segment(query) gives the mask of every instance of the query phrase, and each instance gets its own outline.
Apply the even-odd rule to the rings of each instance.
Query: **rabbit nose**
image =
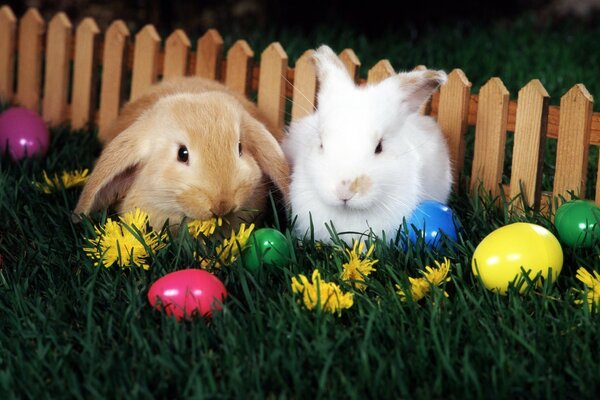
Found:
[[[234,207],[233,206],[230,201],[222,199],[217,202],[216,203],[210,211],[216,216],[224,216],[232,212]]]
[[[362,175],[352,179],[346,179],[341,181],[336,188],[336,193],[337,197],[345,203],[352,198],[358,193],[364,193],[368,192],[372,185],[372,180],[366,175]]]
[[[336,195],[339,199],[345,203],[351,199],[352,198],[353,198],[356,193],[356,191],[352,190],[351,180],[342,180],[337,186],[335,190]]]

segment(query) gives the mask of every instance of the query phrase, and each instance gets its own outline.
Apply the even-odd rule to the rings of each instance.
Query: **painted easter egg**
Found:
[[[452,240],[457,241],[457,220],[451,208],[440,202],[432,200],[420,202],[407,221],[409,239],[412,243],[416,243],[419,237],[422,237],[426,245],[434,249],[438,249],[441,243],[442,233]]]
[[[4,111],[0,116],[0,149],[4,155],[8,147],[8,152],[13,160],[20,160],[26,157],[30,157],[40,155],[45,155],[48,149],[50,137],[47,125],[38,114],[26,108],[20,107],[13,107]]]
[[[250,236],[243,254],[243,264],[249,271],[256,272],[259,268],[262,260],[263,264],[279,266],[283,266],[289,263],[291,255],[291,251],[289,243],[286,237],[278,230],[270,228],[264,228],[254,231]]]
[[[484,286],[489,289],[505,295],[510,283],[516,280],[522,279],[522,268],[528,272],[530,279],[534,279],[539,274],[548,280],[551,273],[552,282],[556,280],[561,271],[563,263],[563,254],[561,246],[557,239],[549,230],[536,224],[519,222],[498,228],[485,237],[475,249],[472,260],[472,270],[475,275],[479,276]],[[527,282],[521,286],[521,292],[527,288]]]
[[[561,241],[569,246],[576,247],[591,247],[593,243],[600,239],[600,208],[592,202],[581,200],[574,200],[562,204],[557,210],[555,215],[554,224],[558,232],[558,235]]]
[[[150,305],[160,310],[164,310],[167,315],[173,315],[179,320],[183,318],[189,318],[194,315],[211,316],[213,310],[221,310],[223,301],[227,298],[227,292],[224,285],[215,275],[200,269],[185,269],[166,274],[152,284],[148,293],[148,298]]]

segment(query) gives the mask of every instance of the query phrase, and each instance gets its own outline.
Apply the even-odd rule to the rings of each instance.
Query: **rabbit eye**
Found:
[[[382,148],[382,142],[381,139],[375,149],[375,154],[379,154],[381,153],[383,149]]]
[[[186,146],[182,145],[181,145],[178,150],[178,155],[177,157],[178,161],[184,163],[188,163],[189,156],[189,152]]]
[[[239,156],[241,157],[243,153],[242,145],[240,141],[238,145]]]

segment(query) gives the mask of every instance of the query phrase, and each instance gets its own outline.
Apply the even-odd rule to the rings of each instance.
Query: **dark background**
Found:
[[[22,15],[29,6],[36,6],[47,19],[58,11],[65,11],[74,23],[87,16],[95,18],[101,29],[115,19],[123,19],[134,32],[148,22],[154,24],[162,35],[176,28],[184,28],[190,34],[200,34],[209,28],[216,28],[225,33],[243,33],[261,30],[278,31],[282,29],[290,29],[306,32],[325,26],[358,31],[372,38],[393,30],[408,30],[417,35],[421,30],[433,28],[437,25],[459,23],[466,25],[476,25],[487,24],[493,21],[510,21],[521,14],[530,14],[535,24],[560,24],[567,19],[575,19],[582,23],[593,23],[597,18],[600,7],[600,0],[513,0],[491,1],[474,0],[456,1],[441,0],[383,1],[333,0],[329,1],[309,0],[298,1],[260,0],[212,0],[190,1],[148,0],[120,1],[109,0],[5,0],[0,3],[9,4],[18,16]]]

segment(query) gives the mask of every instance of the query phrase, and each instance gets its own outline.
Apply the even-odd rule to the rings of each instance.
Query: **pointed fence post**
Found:
[[[292,120],[308,115],[314,112],[315,108],[316,100],[317,81],[315,65],[313,59],[314,50],[306,50],[296,62],[295,68],[292,110]]]
[[[539,80],[534,79],[519,91],[516,115],[515,132],[512,160],[512,168],[510,180],[510,197],[515,198],[520,192],[528,205],[539,208],[541,197],[541,183],[544,147],[546,136],[549,96],[547,92]],[[517,210],[525,205],[513,202],[513,209],[517,206]]]
[[[92,110],[92,100],[94,96],[95,80],[95,69],[96,65],[94,52],[99,33],[99,29],[95,21],[91,18],[85,18],[79,25],[76,31],[75,44],[74,67],[71,101],[71,124],[74,129],[84,128],[90,122]]]
[[[128,39],[130,34],[125,24],[122,20],[117,20],[110,25],[105,34],[102,66],[103,68],[101,86],[99,114],[98,122],[99,130],[99,139],[102,141],[107,140],[103,135],[107,128],[115,119],[118,115],[121,103],[123,91],[123,80],[126,64],[126,50]]]
[[[15,63],[15,46],[17,19],[9,6],[2,6],[0,9],[0,102],[8,102],[12,100],[13,94],[14,73]]]
[[[356,83],[358,79],[359,69],[361,64],[360,61],[353,50],[349,48],[345,48],[339,55],[340,59],[346,68],[351,78]]]
[[[39,112],[41,83],[42,61],[43,57],[42,50],[42,43],[45,27],[45,23],[36,8],[29,8],[19,22],[18,41],[18,66],[17,89],[17,103],[35,112]]]
[[[176,29],[167,39],[165,45],[165,51],[163,75],[163,79],[166,80],[176,77],[187,76],[187,63],[189,51],[191,43],[188,37],[184,31],[180,29]]]
[[[580,196],[585,195],[585,189],[588,159],[588,148],[590,137],[591,119],[593,102],[593,98],[583,84],[578,84],[569,90],[561,99],[557,146],[556,168],[555,172],[553,194],[554,198],[562,196],[569,201],[568,191],[574,191],[575,195]]]
[[[453,180],[455,190],[459,188],[458,179],[463,168],[465,155],[465,136],[468,125],[468,118],[471,83],[465,75],[463,71],[459,69],[454,69],[448,76],[448,80],[440,89],[437,121],[447,140],[453,169]]]
[[[505,151],[507,118],[508,116],[509,92],[499,78],[493,77],[480,89],[475,135],[474,151],[470,185],[471,191],[476,190],[481,183],[483,189],[494,197],[500,195],[500,185],[502,181]]]
[[[242,94],[249,95],[250,81],[252,70],[251,66],[254,53],[245,40],[237,40],[227,53],[227,59],[225,79],[225,84],[231,89]]]
[[[50,21],[48,26],[46,52],[43,107],[43,118],[51,125],[57,125],[63,123],[66,119],[69,79],[72,25],[67,16],[64,12],[59,12]]]
[[[195,74],[208,79],[217,80],[221,80],[221,66],[222,62],[223,40],[219,32],[214,29],[209,29],[197,42],[196,65]]]
[[[160,38],[154,26],[149,24],[144,27],[135,37],[133,65],[132,70],[132,79],[130,100],[134,100],[138,97],[152,85],[156,82],[158,74],[160,42]]]
[[[388,59],[384,59],[375,64],[368,72],[367,83],[372,84],[377,83],[395,74],[395,72]]]
[[[282,130],[284,125],[284,116],[286,100],[286,86],[287,80],[286,76],[288,64],[288,57],[285,51],[278,42],[274,42],[267,47],[263,52],[261,56],[258,96],[258,106],[265,114],[268,119],[274,126],[277,130]]]

